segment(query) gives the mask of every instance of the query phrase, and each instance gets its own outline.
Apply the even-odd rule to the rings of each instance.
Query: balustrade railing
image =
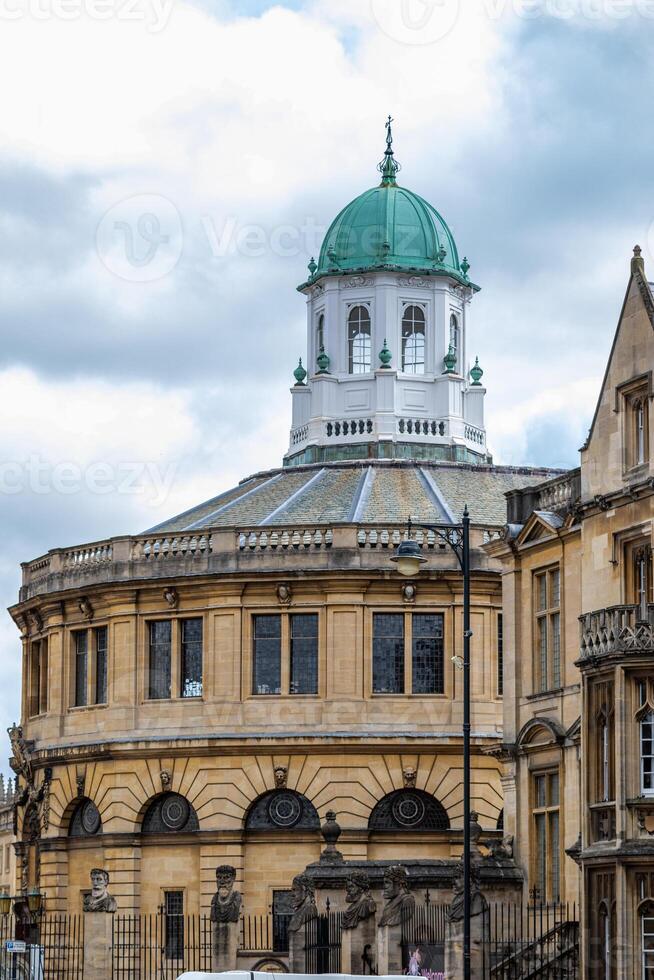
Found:
[[[584,614],[580,618],[580,654],[582,658],[594,658],[617,652],[654,651],[654,605],[650,604],[644,609],[640,606],[633,604],[614,606]]]
[[[536,509],[546,511],[556,511],[564,509],[579,499],[581,492],[581,481],[580,470],[578,469],[548,482],[542,486],[539,492],[537,505]]]
[[[297,529],[263,529],[257,528],[250,531],[237,531],[237,546],[240,551],[271,550],[290,550],[329,548],[333,543],[333,531],[328,528],[320,528],[313,530],[305,528]]]

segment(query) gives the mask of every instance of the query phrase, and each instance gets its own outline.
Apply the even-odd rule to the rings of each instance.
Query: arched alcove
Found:
[[[269,830],[292,829],[317,830],[320,826],[319,816],[311,801],[301,794],[291,790],[275,790],[264,794],[254,801],[247,812],[245,820],[245,830]]]
[[[101,816],[97,807],[89,798],[82,798],[73,811],[70,819],[68,833],[70,837],[88,837],[95,836],[102,833],[102,823]]]
[[[193,807],[186,798],[179,794],[170,792],[159,795],[149,804],[142,821],[142,834],[177,833],[192,832],[199,830],[199,823],[197,815]]]
[[[369,817],[369,830],[374,831],[395,831],[399,830],[410,831],[437,831],[450,829],[450,822],[446,810],[436,798],[422,790],[397,790],[383,797],[374,807]]]

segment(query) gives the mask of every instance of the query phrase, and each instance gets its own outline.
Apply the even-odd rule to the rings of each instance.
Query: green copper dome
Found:
[[[415,193],[397,184],[396,177],[400,167],[393,157],[390,117],[387,126],[387,146],[384,159],[379,166],[382,176],[382,184],[366,191],[345,207],[332,223],[325,237],[317,266],[311,261],[310,282],[322,276],[376,270],[412,271],[424,274],[449,275],[469,285],[467,260],[460,261],[455,241],[444,219],[429,203]]]

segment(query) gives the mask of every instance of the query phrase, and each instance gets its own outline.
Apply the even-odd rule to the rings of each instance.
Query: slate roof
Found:
[[[179,532],[218,527],[250,528],[265,525],[303,525],[404,523],[409,516],[419,521],[444,523],[460,521],[466,502],[474,524],[502,527],[506,522],[505,492],[541,483],[563,472],[545,469],[406,461],[366,460],[302,466],[259,473],[247,478],[236,487],[160,524],[144,533]]]

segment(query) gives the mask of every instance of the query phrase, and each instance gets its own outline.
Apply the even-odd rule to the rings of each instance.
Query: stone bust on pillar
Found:
[[[293,878],[292,890],[293,914],[289,922],[288,928],[291,933],[298,932],[304,925],[308,921],[317,915],[317,908],[315,898],[315,887],[313,882],[308,876],[301,874]]]
[[[84,912],[94,912],[115,913],[117,909],[117,905],[116,900],[108,893],[109,876],[108,872],[103,869],[94,868],[90,874],[92,888],[91,893],[85,896],[83,902],[83,908]]]
[[[362,922],[375,915],[376,909],[376,904],[371,892],[371,887],[368,875],[363,872],[353,871],[346,881],[346,899],[348,906],[343,914],[342,925],[343,929],[354,929]]]
[[[379,923],[380,926],[395,926],[400,924],[403,919],[412,918],[415,908],[415,899],[409,890],[408,875],[406,869],[400,866],[391,866],[384,874],[383,896],[386,901]]]
[[[242,899],[241,893],[234,888],[236,876],[236,871],[233,866],[223,865],[216,868],[217,891],[212,900],[211,909],[211,921],[215,923],[229,923],[238,922]]]

